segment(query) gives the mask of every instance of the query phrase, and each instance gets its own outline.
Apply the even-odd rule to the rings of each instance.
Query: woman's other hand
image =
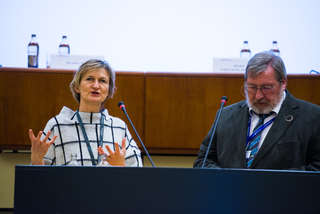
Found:
[[[43,133],[41,130],[36,137],[31,129],[29,129],[29,138],[31,142],[31,164],[34,165],[44,165],[44,163],[43,159],[49,148],[54,142],[57,137],[58,136],[54,136],[51,140],[48,141],[51,131],[48,131],[48,132],[43,140],[40,139]]]
[[[106,155],[102,148],[103,147],[99,147],[98,150],[98,151],[100,155],[105,155],[106,157],[105,159],[110,165],[115,166],[125,166],[125,161],[126,149],[125,144],[126,140],[124,137],[122,140],[122,147],[120,150],[119,144],[115,142],[114,147],[115,145],[115,151],[113,152],[107,144],[105,147],[110,155]]]

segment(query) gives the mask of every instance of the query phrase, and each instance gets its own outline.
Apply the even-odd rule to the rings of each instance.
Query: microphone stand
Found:
[[[149,154],[147,149],[146,148],[139,135],[128,114],[125,107],[124,102],[120,101],[118,104],[118,105],[122,111],[123,111],[132,127],[135,133],[138,138],[138,139],[144,150],[148,158],[151,163],[152,167],[155,167],[155,165]]]
[[[213,125],[211,129],[213,130],[211,134],[208,146],[206,152],[205,156],[203,160],[201,168],[204,168],[205,163],[207,159],[209,151],[211,147],[212,142],[214,134],[215,134],[216,128],[220,118],[222,110],[228,98],[225,96],[224,95],[221,99],[221,103],[217,116],[216,120]]]

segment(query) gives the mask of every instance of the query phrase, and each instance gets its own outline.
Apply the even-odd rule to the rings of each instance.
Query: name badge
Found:
[[[249,158],[251,154],[251,149],[250,151],[246,151],[246,159],[248,159]]]

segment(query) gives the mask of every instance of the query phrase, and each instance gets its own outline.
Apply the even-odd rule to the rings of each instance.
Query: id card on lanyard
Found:
[[[246,158],[249,158],[250,157],[251,151],[249,150],[247,150],[249,142],[253,139],[259,134],[266,128],[272,124],[276,117],[273,118],[266,123],[262,125],[255,130],[254,130],[252,134],[250,136],[251,122],[251,116],[249,116],[248,125],[247,133],[246,148]]]
[[[84,125],[79,113],[79,111],[76,111],[76,115],[81,129],[87,146],[87,148],[89,152],[92,163],[92,165],[97,165],[96,161],[95,161],[91,146],[89,141],[88,136],[84,127]],[[98,146],[102,146],[103,142],[104,126],[104,117],[105,117],[103,113],[101,112],[104,110],[101,110],[100,127],[100,139],[98,143]],[[98,154],[98,164],[99,162],[101,157]]]

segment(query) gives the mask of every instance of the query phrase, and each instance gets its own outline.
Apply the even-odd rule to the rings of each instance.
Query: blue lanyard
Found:
[[[274,121],[276,117],[273,118],[266,123],[259,127],[250,135],[251,121],[251,116],[249,116],[248,124],[247,137],[246,147],[248,146],[248,142],[250,142],[253,138],[257,137],[255,136],[261,132],[270,125],[271,125],[273,121]]]
[[[87,146],[91,159],[92,163],[92,165],[97,165],[97,164],[94,159],[94,157],[91,146],[90,145],[88,137],[85,129],[84,126],[83,122],[80,116],[79,111],[76,111],[76,115],[81,129]],[[102,146],[103,142],[104,124],[104,114],[102,114],[103,109],[101,112],[100,125],[100,139],[98,143],[98,146]],[[101,157],[98,154],[98,162],[99,162]]]

